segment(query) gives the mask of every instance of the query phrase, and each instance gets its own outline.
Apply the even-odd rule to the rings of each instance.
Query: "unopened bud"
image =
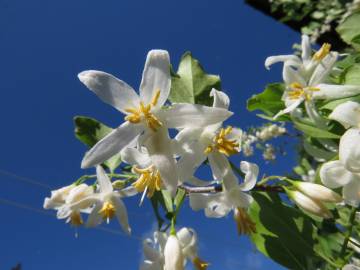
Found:
[[[322,217],[326,219],[331,218],[333,217],[330,211],[326,208],[324,204],[319,201],[315,199],[313,199],[307,196],[301,192],[296,190],[295,191],[291,190],[286,190],[287,193],[290,199],[291,199],[301,208],[315,215]]]
[[[168,239],[167,240],[164,250],[164,254],[165,260],[164,270],[184,270],[184,259],[181,246],[178,239],[175,235],[170,235]]]
[[[325,202],[332,202],[337,203],[342,201],[342,197],[338,194],[330,189],[324,186],[317,184],[306,182],[297,181],[293,181],[292,184],[300,191],[309,197],[313,199]]]

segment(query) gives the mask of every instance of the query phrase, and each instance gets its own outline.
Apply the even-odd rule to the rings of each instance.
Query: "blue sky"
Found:
[[[254,10],[239,0],[219,1],[192,0],[174,1],[165,0],[99,1],[82,0],[72,1],[66,0],[58,1],[38,0],[32,1],[0,0],[0,56],[1,86],[0,112],[1,118],[0,193],[0,269],[9,269],[20,261],[26,269],[46,270],[79,269],[137,269],[141,256],[141,242],[138,238],[149,233],[155,222],[149,204],[138,207],[138,198],[126,200],[130,221],[134,234],[131,238],[123,236],[118,225],[114,222],[108,226],[113,232],[81,229],[76,239],[74,230],[52,216],[53,212],[38,212],[24,208],[41,209],[44,197],[49,194],[49,188],[33,185],[1,173],[3,169],[39,181],[49,187],[56,188],[70,183],[83,174],[94,172],[80,170],[80,162],[86,148],[73,137],[72,117],[76,115],[92,116],[114,127],[122,122],[123,116],[109,106],[101,102],[79,82],[76,76],[81,70],[96,69],[112,73],[137,88],[139,84],[146,53],[153,48],[168,49],[175,67],[184,51],[190,50],[210,74],[221,74],[223,87],[232,99],[231,109],[236,113],[231,123],[244,128],[261,122],[254,114],[246,111],[246,99],[254,93],[261,91],[266,83],[280,80],[280,66],[268,71],[264,67],[264,59],[269,55],[291,52],[291,44],[300,40],[299,34]],[[181,225],[194,227],[198,232],[201,240],[200,251],[204,259],[211,261],[213,269],[282,269],[256,251],[246,238],[237,236],[232,217],[218,220],[206,219],[202,212],[191,212],[187,203],[179,220]],[[290,160],[284,158],[275,164],[262,164],[261,173],[270,174],[287,170],[294,160],[290,152]],[[9,200],[19,204],[9,206]]]

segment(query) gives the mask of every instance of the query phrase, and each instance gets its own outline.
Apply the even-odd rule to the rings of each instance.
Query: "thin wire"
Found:
[[[36,186],[41,187],[48,190],[51,189],[51,186],[48,185],[35,180],[30,178],[21,176],[14,173],[10,172],[6,170],[0,169],[0,174],[11,177],[12,178],[16,180],[30,184]]]

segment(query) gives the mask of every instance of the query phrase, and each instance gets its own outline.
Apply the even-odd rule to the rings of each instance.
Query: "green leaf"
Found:
[[[281,110],[284,109],[284,103],[281,99],[285,89],[284,84],[280,83],[273,83],[267,85],[265,89],[262,93],[252,96],[247,102],[247,109],[250,111],[259,110],[263,112],[268,116],[272,117]]]
[[[345,80],[344,84],[360,85],[360,64],[354,64],[354,65],[348,68],[345,74]]]
[[[74,116],[75,134],[76,138],[78,139],[90,148],[112,131],[113,129],[109,127],[97,120],[93,118],[82,116]],[[119,166],[121,162],[120,153],[107,160],[104,164],[110,169],[111,173]]]
[[[333,111],[331,110],[333,110],[339,105],[347,101],[351,101],[360,102],[360,95],[358,95],[356,96],[350,97],[338,99],[327,102],[324,105],[320,106],[321,111],[322,110],[325,109]]]
[[[204,70],[199,61],[193,58],[190,52],[186,52],[182,57],[180,61],[178,69],[176,74],[172,71],[172,78],[171,89],[169,98],[171,102],[182,102],[196,104],[201,104],[210,106],[212,103],[212,99],[209,95],[212,88],[219,90],[221,90],[221,84],[220,77],[216,75],[212,75],[206,74]]]
[[[161,192],[163,196],[164,202],[164,206],[165,206],[168,213],[172,213],[173,211],[173,204],[171,195],[169,191],[165,190],[161,190]]]
[[[284,205],[278,195],[274,194],[267,194],[263,192],[257,192],[252,194],[255,200],[250,209],[250,214],[252,219],[256,224],[256,228],[257,232],[251,235],[251,240],[261,252],[275,261],[289,269],[300,270],[315,269],[310,266],[312,261],[316,256],[313,248],[315,243],[313,236],[313,226],[310,219],[297,209]]]
[[[316,127],[306,123],[301,122],[297,120],[293,120],[295,127],[299,130],[303,132],[311,137],[317,138],[321,138],[336,139],[340,138],[340,136],[336,134],[330,132],[326,130],[320,129]]]
[[[252,219],[256,224],[256,233],[251,234],[251,239],[260,252],[289,269],[296,270],[316,269],[315,265],[324,260],[330,261],[330,259],[325,258],[323,254],[317,252],[315,248],[316,241],[314,237],[316,234],[310,218],[300,211],[295,208],[285,205],[277,194],[270,194],[263,192],[252,192],[255,201],[250,208],[250,215]]]
[[[183,189],[179,188],[177,191],[177,193],[174,200],[175,208],[175,217],[177,216],[184,201],[186,195],[186,191]]]
[[[337,31],[340,35],[343,40],[350,45],[352,45],[355,49],[360,50],[359,38],[360,34],[360,29],[359,24],[360,26],[360,12],[356,12],[346,18],[337,28]]]

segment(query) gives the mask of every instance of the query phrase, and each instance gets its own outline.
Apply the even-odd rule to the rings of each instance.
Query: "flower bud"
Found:
[[[184,270],[184,257],[183,255],[181,246],[178,239],[175,235],[170,235],[165,245],[164,252],[165,261],[164,270]]]
[[[300,191],[309,197],[313,199],[325,202],[340,202],[342,201],[342,197],[335,192],[328,188],[324,186],[317,184],[307,182],[295,181],[291,183]]]
[[[333,217],[331,213],[321,202],[311,198],[307,196],[301,192],[296,190],[294,191],[290,190],[286,190],[287,193],[290,199],[291,199],[301,208],[315,215],[322,217],[326,219],[331,218]]]

